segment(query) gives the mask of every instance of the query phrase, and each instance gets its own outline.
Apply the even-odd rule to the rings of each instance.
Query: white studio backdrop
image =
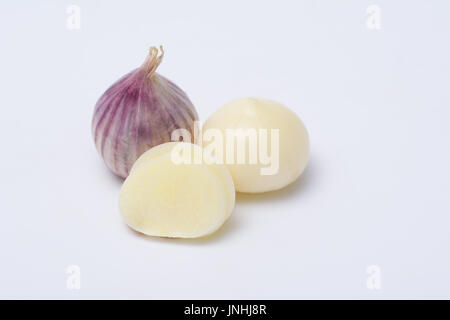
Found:
[[[1,186],[0,263],[0,298],[32,298],[269,299],[332,298],[450,298],[450,18],[449,1],[363,1],[54,1],[13,1],[0,5],[2,121],[1,134],[3,181]],[[234,215],[215,236],[198,240],[167,240],[141,236],[129,229],[121,219],[117,204],[121,180],[112,175],[96,152],[91,135],[90,124],[95,102],[114,81],[142,63],[150,46],[164,44],[166,57],[158,71],[186,91],[204,121],[216,108],[237,97],[250,96],[269,98],[287,105],[301,117],[310,133],[311,157],[307,170],[296,183],[280,191],[262,195],[238,195]]]

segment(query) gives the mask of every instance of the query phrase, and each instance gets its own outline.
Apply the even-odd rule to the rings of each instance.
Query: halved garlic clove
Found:
[[[207,164],[203,161],[197,164],[193,161],[189,163],[178,163],[172,158],[177,147],[189,147],[194,152],[204,152],[200,146],[188,143],[178,142],[168,142],[151,149],[142,155],[136,162],[124,183],[120,192],[119,201],[120,210],[127,224],[136,231],[152,236],[186,238],[194,238],[207,235],[219,229],[232,213],[235,201],[235,192],[232,178],[225,166],[216,164]]]

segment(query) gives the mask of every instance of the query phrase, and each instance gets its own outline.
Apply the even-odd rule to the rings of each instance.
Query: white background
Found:
[[[1,168],[2,172],[0,215],[0,298],[184,298],[188,299],[295,298],[450,298],[450,5],[448,1],[331,1],[52,1],[11,1],[0,5]],[[164,44],[167,54],[158,71],[186,90],[203,120],[228,100],[246,95],[276,99],[296,111],[309,129],[312,151],[310,164],[303,176],[294,184],[281,191],[262,195],[238,195],[234,215],[213,237],[197,240],[167,240],[142,236],[130,230],[121,219],[117,204],[121,181],[109,172],[94,148],[90,126],[95,101],[117,79],[142,63],[151,45]],[[81,267],[81,290],[66,289],[66,267],[75,264]],[[68,30],[66,8],[73,3],[81,7],[81,30]],[[368,30],[366,8],[373,3],[381,7],[381,30]],[[381,290],[368,290],[366,267],[377,264],[381,271]]]

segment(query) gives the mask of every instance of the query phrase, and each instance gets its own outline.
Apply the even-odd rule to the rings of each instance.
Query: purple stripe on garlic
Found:
[[[158,56],[158,48],[152,47],[148,56],[142,66],[125,75],[104,92],[96,104],[92,124],[92,130],[96,147],[108,167],[117,175],[123,178],[127,177],[134,163],[142,153],[155,146],[170,141],[172,131],[179,129],[187,129],[193,136],[194,132],[194,123],[198,118],[195,108],[185,93],[177,86],[169,80],[155,72],[163,58],[164,52],[161,46],[161,55]]]

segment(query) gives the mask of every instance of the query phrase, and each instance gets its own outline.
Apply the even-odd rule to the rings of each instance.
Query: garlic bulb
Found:
[[[198,118],[195,108],[185,93],[176,85],[164,77],[155,72],[162,60],[164,55],[163,47],[160,47],[161,53],[158,57],[158,48],[151,47],[149,54],[142,66],[125,75],[110,87],[100,98],[96,104],[92,124],[92,130],[96,147],[107,165],[114,173],[123,178],[127,177],[134,163],[140,155],[154,146],[171,141],[171,133],[177,129],[187,129],[193,135],[195,122]]]

